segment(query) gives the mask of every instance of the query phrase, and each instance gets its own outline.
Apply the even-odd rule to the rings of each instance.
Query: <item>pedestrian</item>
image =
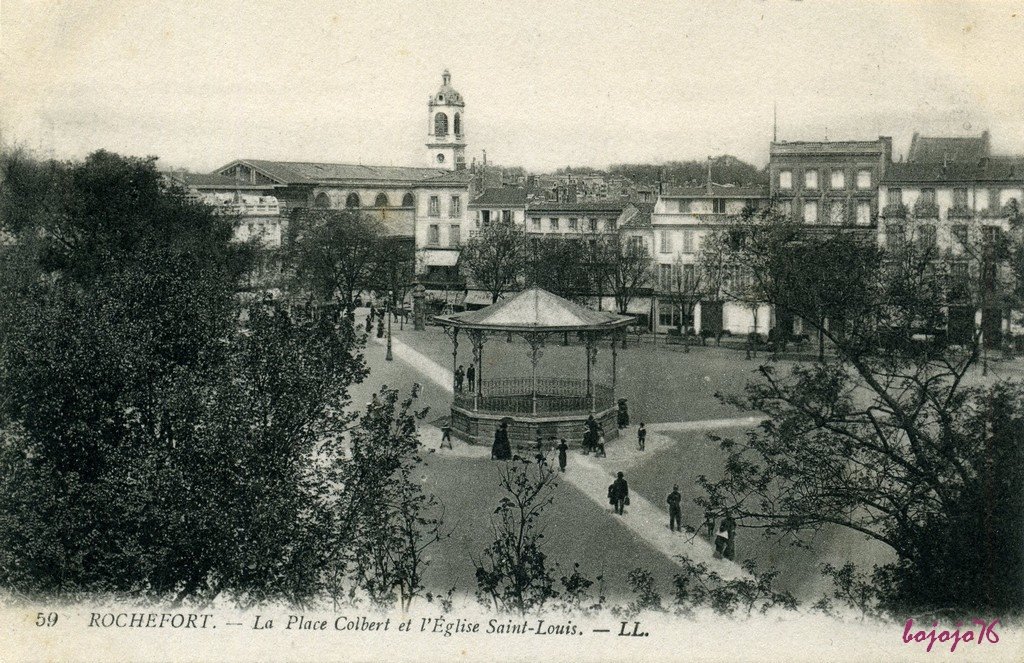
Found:
[[[644,422],[641,422],[637,431],[638,450],[643,451],[645,450],[645,445],[647,432],[645,426]]]
[[[450,420],[447,420],[442,426],[442,435],[440,447],[441,448],[453,449],[452,442],[451,433],[453,429]]]
[[[721,559],[726,555],[728,548],[730,537],[730,532],[728,531],[727,516],[720,524],[715,537],[715,547],[714,558]]]
[[[501,460],[506,460],[511,459],[511,448],[508,435],[507,422],[503,421],[495,432],[494,441],[492,448],[492,459]]]
[[[731,560],[735,560],[735,531],[736,525],[734,520],[727,510],[720,529],[723,528],[727,534],[727,537],[723,553],[725,558]]]
[[[369,316],[372,320],[375,316],[376,318],[376,310],[373,302],[371,300],[369,308]]]
[[[667,498],[667,502],[669,506],[670,524],[670,531],[681,531],[681,496],[678,485],[674,485],[672,491]]]
[[[465,376],[465,371],[463,365],[459,365],[455,372],[455,391],[461,393],[463,390],[463,383]]]
[[[367,315],[365,323],[365,331],[369,334],[372,330],[372,326],[373,318],[372,313]]]
[[[585,428],[583,434],[582,448],[584,455],[589,455],[591,451],[593,445],[591,439],[591,432],[589,428]]]
[[[471,363],[467,368],[465,374],[467,384],[470,392],[472,393],[476,391],[476,386],[475,379],[476,373],[475,366]]]
[[[605,438],[603,430],[599,430],[596,443],[596,448],[595,457],[607,457],[605,449]]]
[[[559,471],[564,473],[566,469],[568,445],[563,437],[557,446],[558,452]]]
[[[384,321],[382,316],[378,322],[376,337],[379,338],[383,338],[384,334]]]
[[[625,506],[629,504],[629,497],[628,484],[624,477],[624,472],[618,472],[615,481],[608,487],[608,493],[610,502],[614,507],[616,515],[623,515]]]

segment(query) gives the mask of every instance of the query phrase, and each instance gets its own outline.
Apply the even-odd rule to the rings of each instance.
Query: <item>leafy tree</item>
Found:
[[[476,567],[477,597],[481,604],[503,612],[515,612],[523,615],[540,610],[551,600],[558,596],[551,569],[542,545],[543,531],[541,516],[545,508],[552,503],[554,490],[557,484],[557,473],[543,459],[535,462],[517,457],[502,465],[499,482],[506,494],[500,501],[492,519],[494,541],[484,550],[484,561],[474,563]]]
[[[240,329],[236,290],[245,279],[248,247],[231,244],[231,221],[162,188],[152,162],[97,153],[81,164],[7,163],[1,208],[5,227],[13,228],[21,278],[0,306],[5,331],[0,339],[0,513],[0,583],[21,593],[71,595],[80,592],[105,592],[162,598],[206,600],[223,593],[244,605],[273,598],[302,603],[319,591],[320,564],[332,525],[326,493],[334,478],[323,458],[337,452],[328,442],[349,424],[347,386],[365,375],[357,336],[348,324],[294,319],[272,302],[252,305],[247,328]]]
[[[429,562],[425,552],[442,538],[442,511],[436,497],[424,493],[417,476],[424,464],[418,453],[420,444],[415,422],[425,416],[426,410],[413,412],[413,397],[398,404],[398,391],[384,387],[375,401],[371,403],[350,436],[351,458],[345,470],[345,493],[339,507],[344,511],[340,520],[347,523],[346,538],[350,543],[342,550],[356,583],[377,607],[391,607],[396,604],[406,612],[414,600],[424,592],[423,573]]]
[[[616,164],[609,167],[609,174],[625,176],[637,183],[652,185],[658,182],[673,183],[683,185],[701,185],[707,182],[709,160],[670,161],[663,164]],[[721,184],[748,185],[767,185],[767,172],[728,154],[712,158],[710,163],[713,182]]]
[[[490,293],[494,304],[503,293],[517,288],[524,274],[529,258],[529,246],[523,230],[512,223],[494,222],[485,226],[464,245],[460,259],[461,264],[466,270],[473,283]]]
[[[394,244],[387,239],[383,224],[369,215],[352,209],[335,210],[325,209],[297,209],[293,213],[285,238],[283,254],[294,283],[299,289],[311,292],[322,302],[332,302],[337,295],[346,307],[351,307],[356,294],[365,290],[390,284],[394,276]],[[407,256],[411,268],[412,254]]]
[[[795,366],[786,375],[770,364],[760,367],[761,380],[747,385],[745,397],[731,399],[738,405],[768,414],[768,420],[741,440],[720,440],[728,458],[722,480],[701,479],[708,496],[697,501],[713,513],[730,509],[740,525],[798,538],[832,524],[849,528],[890,547],[899,561],[877,567],[872,579],[884,590],[883,608],[895,612],[956,606],[961,609],[1002,609],[1021,605],[1024,572],[1020,499],[1022,456],[1022,384],[967,387],[967,375],[979,358],[977,342],[951,346],[920,330],[932,330],[941,323],[949,279],[945,266],[928,247],[905,245],[880,252],[872,243],[861,244],[841,231],[815,239],[772,217],[750,227],[743,248],[751,263],[751,276],[764,300],[801,316],[832,344],[835,361]],[[831,254],[837,266],[825,271],[821,261]]]

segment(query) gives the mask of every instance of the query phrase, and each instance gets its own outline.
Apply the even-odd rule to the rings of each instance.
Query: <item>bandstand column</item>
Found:
[[[470,330],[470,336],[472,345],[473,359],[477,366],[476,375],[476,385],[471,386],[474,390],[474,411],[477,411],[479,407],[479,399],[482,394],[482,350],[484,339],[484,333],[478,330]]]
[[[537,415],[537,366],[541,353],[541,349],[544,339],[544,334],[529,333],[524,336],[530,347],[531,351],[532,383],[532,388],[531,392],[532,400],[532,414]]]

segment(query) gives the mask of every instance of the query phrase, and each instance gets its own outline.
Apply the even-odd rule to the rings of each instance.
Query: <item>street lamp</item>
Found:
[[[389,296],[387,305],[388,309],[387,346],[386,357],[385,356],[386,361],[393,361],[392,345],[391,314],[393,307],[393,291],[389,291]]]

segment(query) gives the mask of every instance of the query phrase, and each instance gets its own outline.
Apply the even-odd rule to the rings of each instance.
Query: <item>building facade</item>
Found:
[[[1019,218],[1024,192],[1024,158],[980,156],[972,153],[951,158],[949,149],[930,153],[929,158],[942,158],[942,161],[926,162],[918,149],[915,162],[893,163],[880,185],[880,196],[883,203],[879,219],[878,238],[883,247],[895,251],[911,241],[923,255],[933,255],[935,260],[946,261],[949,273],[970,280],[959,300],[951,290],[951,299],[946,302],[947,335],[952,342],[969,342],[976,330],[981,329],[986,346],[997,346],[1004,334],[1021,331],[1013,319],[1011,307],[1005,300],[1002,286],[1012,278],[1009,264],[995,252],[1010,232],[1020,232],[1012,221]],[[950,147],[961,145],[964,141],[952,138]],[[981,279],[982,268],[986,269],[987,278]]]
[[[749,211],[767,206],[769,199],[764,188],[708,184],[697,187],[663,186],[651,216],[651,247],[654,297],[652,316],[653,329],[661,333],[690,329],[696,334],[704,333],[716,336],[722,332],[738,335],[750,332],[767,333],[770,313],[765,305],[752,306],[729,297],[729,288],[708,277],[701,265],[703,244],[714,232],[723,230]]]
[[[781,211],[809,226],[849,226],[874,227],[878,211],[878,186],[892,160],[892,140],[887,136],[874,141],[854,141],[772,142],[770,146],[769,173],[770,193]]]

